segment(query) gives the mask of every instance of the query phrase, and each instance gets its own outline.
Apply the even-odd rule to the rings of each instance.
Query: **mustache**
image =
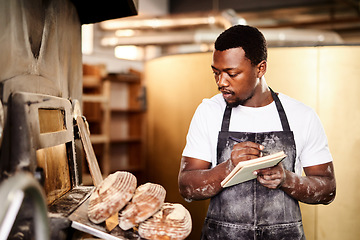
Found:
[[[230,90],[225,88],[226,87],[218,87],[218,90],[222,92],[233,94],[234,94],[234,92]]]

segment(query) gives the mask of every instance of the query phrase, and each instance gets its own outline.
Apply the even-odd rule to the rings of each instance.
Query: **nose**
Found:
[[[219,88],[224,87],[225,87],[229,86],[229,82],[226,77],[226,74],[224,73],[220,73],[217,78],[217,84]]]

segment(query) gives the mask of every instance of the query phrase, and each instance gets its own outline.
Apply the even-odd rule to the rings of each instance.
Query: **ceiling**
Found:
[[[102,47],[115,47],[119,45],[127,45],[131,44],[145,46],[154,45],[162,47],[161,54],[171,53],[172,49],[176,52],[180,52],[180,47],[198,44],[198,48],[189,51],[197,51],[202,47],[204,52],[209,49],[218,34],[228,27],[235,24],[248,24],[259,28],[264,34],[266,38],[270,38],[270,45],[309,45],[346,44],[360,44],[360,0],[254,0],[250,1],[246,0],[154,0],[154,2],[167,2],[167,14],[156,16],[136,16],[102,22],[98,24],[98,39]],[[125,30],[132,30],[132,36],[118,35]]]
[[[170,14],[188,13],[196,11],[206,11],[217,10],[219,11],[231,8],[237,12],[242,17],[247,20],[248,24],[253,25],[259,28],[282,28],[286,27],[312,29],[331,30],[337,32],[345,38],[350,38],[353,36],[360,36],[360,0],[354,0],[274,0],[270,1],[266,0],[254,0],[250,1],[246,0],[199,0],[195,1],[191,0],[169,0],[169,10]]]

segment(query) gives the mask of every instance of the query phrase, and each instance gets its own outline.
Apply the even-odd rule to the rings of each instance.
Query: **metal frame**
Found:
[[[2,205],[0,209],[0,240],[7,239],[24,200],[25,196],[29,196],[33,200],[34,206],[34,211],[30,211],[34,214],[35,232],[35,239],[42,240],[46,240],[50,239],[49,226],[47,214],[47,207],[45,201],[45,197],[39,184],[30,173],[20,172],[9,178],[0,185],[0,201]]]

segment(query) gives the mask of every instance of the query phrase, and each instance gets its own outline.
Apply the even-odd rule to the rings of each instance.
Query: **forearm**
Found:
[[[230,173],[233,168],[232,162],[229,160],[222,163],[211,169],[204,169],[184,170],[180,172],[178,181],[179,185],[180,194],[186,199],[197,200],[201,200],[210,198],[219,193],[222,189],[221,185],[221,181]]]
[[[286,178],[284,182],[281,186],[281,189],[290,196],[295,199],[302,202],[310,204],[328,204],[334,200],[336,192],[336,185],[334,177],[330,176],[300,176],[294,173],[289,171],[285,171]]]

